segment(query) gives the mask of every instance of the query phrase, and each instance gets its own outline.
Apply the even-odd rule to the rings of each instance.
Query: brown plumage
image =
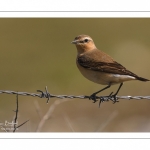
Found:
[[[108,73],[118,74],[123,75],[129,75],[134,77],[138,80],[143,81],[149,81],[149,80],[138,76],[125,68],[125,67],[115,61],[111,60],[113,59],[111,58],[108,63],[108,61],[105,62],[105,60],[100,58],[97,60],[98,59],[93,59],[96,57],[92,57],[93,55],[93,54],[97,56],[99,56],[99,54],[97,54],[102,52],[99,51],[94,52],[96,53],[90,53],[90,55],[87,54],[86,57],[84,54],[78,57],[77,60],[79,64],[80,65],[85,68],[95,71],[103,72]],[[99,60],[100,59],[100,60],[101,61],[97,61]],[[108,55],[107,56],[108,58]]]
[[[120,85],[116,93],[113,95],[115,100],[116,100],[116,96],[120,89],[123,83],[123,82],[132,80],[149,81],[149,80],[138,76],[125,68],[125,67],[113,60],[113,58],[108,55],[100,50],[97,49],[91,37],[87,35],[80,35],[76,37],[72,43],[76,45],[77,51],[78,52],[76,62],[79,69],[83,76],[92,81],[99,84],[108,85],[108,86],[101,90],[92,94],[91,96],[91,100],[92,99],[95,101],[96,94],[111,86],[111,85],[120,83]]]

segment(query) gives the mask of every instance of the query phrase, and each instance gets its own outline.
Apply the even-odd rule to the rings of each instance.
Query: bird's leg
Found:
[[[114,98],[113,101],[113,103],[119,102],[118,100],[117,102],[117,97],[116,96],[120,90],[123,84],[122,82],[119,86],[119,87],[114,95],[110,96]]]
[[[92,94],[89,98],[90,100],[91,98],[94,102],[95,104],[96,100],[96,94],[97,94],[103,91],[108,88],[110,88],[111,85],[108,85],[108,86]]]

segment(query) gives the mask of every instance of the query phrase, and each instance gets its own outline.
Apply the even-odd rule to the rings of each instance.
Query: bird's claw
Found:
[[[89,98],[89,100],[93,100],[93,104],[94,103],[97,101],[96,98],[96,94],[94,92]]]
[[[118,101],[117,94],[113,94],[113,92],[112,92],[107,96],[107,99],[104,99],[104,97],[102,96],[100,97],[100,99],[99,99],[99,108],[101,103],[105,101],[109,101],[110,100],[113,101],[113,104],[115,104],[116,102],[120,102]],[[98,101],[96,98],[96,94],[94,93],[91,96],[89,96],[89,100],[93,100],[93,103],[95,103],[96,101]],[[112,94],[113,94],[113,95]]]
[[[117,102],[119,102],[117,96],[116,98],[117,94],[111,95],[114,93],[112,92],[111,91],[110,95],[109,95],[107,100],[112,100],[113,102],[113,104]]]
[[[113,102],[114,105],[116,102],[119,102],[117,97],[116,96],[118,95],[115,94],[113,95],[111,95],[111,99]]]

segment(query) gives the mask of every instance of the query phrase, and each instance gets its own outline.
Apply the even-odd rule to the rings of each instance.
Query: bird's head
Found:
[[[75,38],[71,43],[76,45],[77,49],[79,54],[89,51],[90,51],[96,48],[96,47],[91,37],[87,35],[80,35],[76,37]]]

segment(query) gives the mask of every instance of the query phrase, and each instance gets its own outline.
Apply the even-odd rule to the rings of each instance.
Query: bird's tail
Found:
[[[135,77],[138,79],[136,80],[144,81],[147,82],[145,81],[150,81],[150,80],[140,77]]]

